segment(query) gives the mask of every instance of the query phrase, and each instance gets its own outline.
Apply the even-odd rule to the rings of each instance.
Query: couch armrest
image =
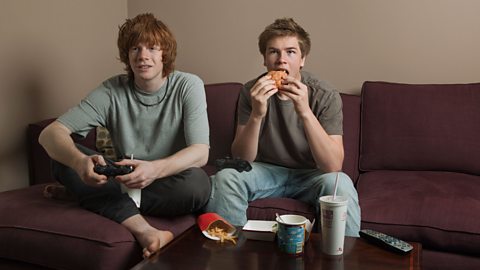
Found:
[[[51,182],[55,181],[51,172],[51,160],[42,146],[39,144],[38,139],[41,132],[48,125],[56,119],[52,118],[35,123],[29,124],[27,128],[27,150],[30,186],[31,185]],[[85,139],[80,139],[79,137],[73,136],[74,141],[92,149],[96,149],[95,144],[96,138],[96,134],[95,130],[92,130]]]

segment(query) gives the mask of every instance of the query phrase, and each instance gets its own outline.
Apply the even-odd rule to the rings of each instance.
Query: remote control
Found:
[[[235,169],[239,172],[247,171],[247,172],[251,170],[252,168],[249,162],[245,160],[238,158],[233,158],[227,157],[223,159],[218,159],[214,162],[216,166],[219,171],[226,168],[231,168]]]
[[[378,245],[392,251],[402,254],[406,254],[410,252],[413,248],[409,243],[383,233],[368,229],[359,230],[360,236],[368,241]]]
[[[97,174],[101,174],[109,177],[111,176],[124,175],[132,172],[133,170],[132,166],[125,166],[109,165],[103,166],[99,164],[95,164],[94,170]]]

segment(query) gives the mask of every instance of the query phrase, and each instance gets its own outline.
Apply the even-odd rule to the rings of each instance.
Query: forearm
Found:
[[[166,158],[152,161],[152,162],[156,168],[156,179],[161,178],[176,174],[181,172],[189,168],[194,167],[202,167],[207,163],[208,159],[209,147],[205,144],[194,144],[185,148]]]
[[[261,122],[261,118],[255,118],[251,117],[246,125],[238,126],[237,129],[236,135],[231,148],[233,157],[237,157],[251,162],[255,160],[258,150],[258,145],[260,130]]]
[[[342,140],[342,136],[332,136],[328,135],[316,117],[311,113],[303,118],[305,132],[313,157],[318,168],[326,172],[340,171],[343,165],[344,153]]]
[[[87,156],[80,151],[79,151],[75,145],[74,142],[70,136],[71,132],[64,125],[59,122],[55,121],[44,129],[41,133],[39,137],[39,143],[43,146],[47,153],[51,158],[64,164],[72,168],[76,168],[80,159],[81,159]]]

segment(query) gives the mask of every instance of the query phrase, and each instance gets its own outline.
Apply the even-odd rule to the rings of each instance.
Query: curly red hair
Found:
[[[129,59],[129,52],[130,48],[141,43],[147,44],[149,46],[158,45],[162,48],[163,76],[168,76],[174,69],[174,61],[175,63],[177,45],[173,34],[163,22],[155,18],[153,14],[149,13],[140,14],[132,19],[127,19],[125,23],[119,27],[119,31],[117,43],[119,53],[120,61],[126,65],[125,69],[130,76],[133,77],[133,72],[130,66]]]

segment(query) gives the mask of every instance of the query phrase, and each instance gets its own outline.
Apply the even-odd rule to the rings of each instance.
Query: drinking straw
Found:
[[[337,191],[339,176],[339,172],[337,172],[335,182],[334,189],[333,200],[335,200]]]

